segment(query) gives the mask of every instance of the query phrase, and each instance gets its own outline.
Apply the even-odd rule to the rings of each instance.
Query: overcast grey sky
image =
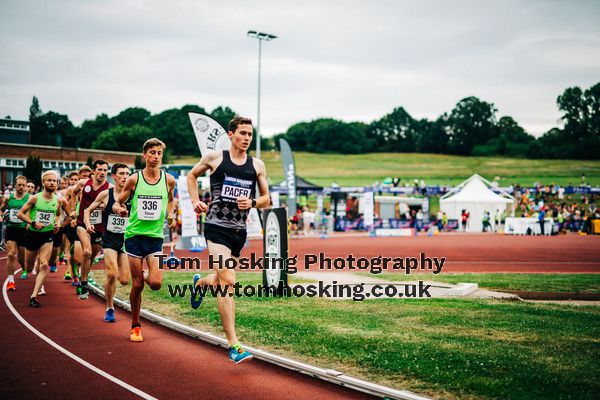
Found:
[[[362,1],[194,1],[56,0],[50,1],[0,0],[0,115],[26,119],[33,94],[38,96],[43,110],[66,113],[76,125],[101,113],[113,115],[130,106],[142,106],[154,113],[186,104],[197,104],[209,110],[224,104],[241,114],[256,118],[258,42],[245,36],[248,30],[261,30],[280,37],[263,45],[261,131],[267,135],[282,132],[294,123],[321,117],[370,122],[390,112],[394,107],[403,106],[415,117],[434,118],[451,109],[460,99],[472,95],[497,105],[498,116],[511,115],[530,133],[538,135],[556,125],[560,116],[555,99],[568,86],[588,87],[600,81],[600,1]]]

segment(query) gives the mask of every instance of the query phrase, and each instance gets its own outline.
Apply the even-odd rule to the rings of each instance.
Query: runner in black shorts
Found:
[[[117,275],[121,285],[125,285],[129,282],[130,273],[127,256],[124,252],[123,248],[124,242],[124,234],[128,219],[112,212],[112,208],[116,199],[121,193],[130,173],[129,169],[125,164],[117,163],[112,166],[111,171],[112,178],[115,183],[114,187],[100,193],[89,207],[84,210],[84,222],[87,230],[92,236],[95,232],[95,227],[90,221],[90,214],[97,209],[102,209],[102,223],[105,229],[102,239],[102,245],[104,252],[104,259],[107,270],[106,280],[104,286],[107,307],[104,319],[105,322],[115,322],[113,299],[116,288],[116,281]],[[126,204],[127,210],[131,209],[128,201]]]
[[[269,195],[265,164],[261,161],[248,155],[247,151],[252,139],[253,127],[250,119],[237,116],[228,123],[228,135],[231,141],[231,150],[214,152],[204,155],[187,176],[188,189],[195,212],[199,214],[208,211],[205,222],[204,232],[207,242],[210,255],[226,259],[239,257],[246,240],[246,221],[250,207],[266,207],[269,203]],[[235,330],[235,307],[233,295],[224,296],[218,295],[217,300],[222,324],[230,346],[229,355],[230,360],[236,363],[250,360],[252,355],[241,348]],[[201,279],[198,273],[194,278],[194,285],[199,286],[205,285],[227,287],[231,295],[236,281],[236,275],[234,270],[220,266],[215,273]],[[198,198],[197,178],[211,170],[210,181],[213,201],[209,207]],[[261,197],[254,199],[257,182]]]
[[[5,236],[6,248],[8,253],[7,258],[7,269],[8,279],[7,290],[11,291],[15,291],[14,272],[18,260],[23,270],[22,278],[27,278],[27,273],[24,267],[25,241],[26,224],[18,218],[17,213],[28,200],[29,194],[26,190],[27,179],[23,176],[18,176],[15,180],[15,192],[10,194],[8,198],[3,201],[0,211],[7,211],[7,215]]]
[[[33,307],[40,307],[37,296],[43,286],[48,270],[48,263],[52,248],[53,236],[59,229],[58,223],[61,209],[67,211],[67,202],[63,199],[59,199],[55,193],[58,183],[58,176],[55,171],[47,171],[42,174],[43,191],[35,195],[30,196],[27,202],[19,211],[17,217],[29,225],[26,235],[26,267],[29,273],[33,270],[34,264],[39,254],[39,268],[34,289],[31,295],[29,304]]]
[[[79,290],[79,272],[78,270],[81,265],[83,256],[83,251],[76,231],[77,219],[73,218],[70,223],[65,228],[65,232],[68,243],[69,255],[67,262],[68,267],[71,273],[64,278],[68,280],[68,276],[72,276],[72,285],[77,287]],[[75,202],[75,210],[70,211],[74,215],[78,215],[79,204],[81,193],[77,195],[73,193],[73,189],[79,180],[80,179],[89,179],[92,172],[91,168],[85,164],[76,173],[75,171],[69,174],[69,187],[65,193],[65,197],[71,206]]]
[[[81,193],[79,212],[76,216],[77,218],[77,232],[83,251],[83,257],[81,267],[81,281],[79,299],[88,299],[88,276],[92,266],[92,262],[100,250],[102,234],[104,230],[102,223],[102,214],[101,210],[95,210],[90,216],[90,222],[95,225],[94,233],[90,234],[86,229],[83,219],[84,210],[95,200],[99,193],[108,189],[111,185],[105,180],[108,172],[108,163],[103,160],[96,160],[93,164],[93,171],[92,178],[87,180],[81,179],[72,189],[72,194],[76,196]],[[75,217],[74,211],[70,217]],[[74,199],[71,198],[72,205]]]

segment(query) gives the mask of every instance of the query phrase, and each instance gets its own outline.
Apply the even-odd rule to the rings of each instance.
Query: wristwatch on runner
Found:
[[[253,209],[254,208],[256,207],[256,200],[254,199],[253,198],[251,204]]]

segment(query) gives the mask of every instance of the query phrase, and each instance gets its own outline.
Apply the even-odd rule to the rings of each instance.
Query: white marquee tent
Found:
[[[462,210],[466,210],[471,214],[467,226],[467,232],[482,232],[482,220],[485,212],[489,211],[492,221],[497,210],[506,210],[509,216],[515,199],[509,194],[499,189],[492,190],[491,183],[477,174],[475,174],[440,198],[440,207],[441,211],[446,213],[448,219],[458,219],[460,224]]]

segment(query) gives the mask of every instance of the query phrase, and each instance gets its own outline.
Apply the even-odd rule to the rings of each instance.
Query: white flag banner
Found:
[[[272,203],[272,208],[279,208],[280,206],[280,196],[279,192],[270,192]]]
[[[248,214],[247,223],[247,238],[262,238],[262,228],[258,211],[256,208],[251,208]]]
[[[191,237],[198,236],[196,214],[193,209],[187,186],[187,180],[185,176],[179,175],[177,183],[177,187],[179,202],[179,208],[181,209],[182,227],[182,237]]]
[[[365,228],[370,228],[374,223],[374,203],[373,192],[364,192],[362,200],[363,206],[364,224]]]
[[[229,150],[231,146],[231,142],[227,134],[227,132],[217,121],[210,117],[199,113],[188,113],[202,157],[211,151],[222,150]]]

